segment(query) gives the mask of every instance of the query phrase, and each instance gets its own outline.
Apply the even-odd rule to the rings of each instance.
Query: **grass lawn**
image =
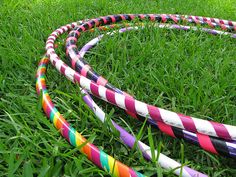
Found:
[[[180,1],[168,0],[150,0],[142,1],[134,0],[124,1],[94,0],[48,1],[34,0],[30,1],[22,0],[15,1],[7,0],[0,0],[0,157],[0,176],[108,176],[108,174],[95,166],[80,153],[78,149],[72,147],[59,133],[49,121],[39,107],[39,103],[35,88],[35,75],[38,62],[44,53],[45,41],[50,33],[55,29],[65,24],[82,19],[111,14],[126,13],[173,13],[203,16],[216,17],[236,21],[236,4],[234,0],[212,0],[204,1],[184,0]],[[150,28],[140,31],[131,31],[121,35],[116,35],[112,38],[106,37],[84,57],[95,70],[109,80],[112,84],[133,95],[138,99],[163,108],[208,120],[212,120],[228,124],[236,125],[236,49],[236,41],[226,36],[213,36],[198,32],[188,32]],[[118,137],[100,122],[82,101],[78,88],[71,83],[50,66],[47,73],[47,83],[49,92],[58,109],[73,126],[87,138],[92,137],[91,141],[100,148],[126,164],[150,176],[158,174],[166,176],[175,176],[169,171],[163,170],[153,162],[146,162],[135,149],[131,150],[120,142]],[[161,152],[178,161],[187,164],[191,167],[212,176],[234,176],[236,172],[236,160],[212,155],[197,147],[180,140],[172,138],[152,128],[155,149],[161,146]],[[137,136],[142,124],[128,116],[120,110],[97,99],[98,104],[104,108],[108,114],[114,108],[113,119]],[[87,33],[80,38],[78,45],[82,46],[87,41],[98,35],[98,33]],[[64,38],[60,38],[58,42],[60,54],[63,59],[64,53]],[[148,143],[148,125],[146,125],[141,140]]]

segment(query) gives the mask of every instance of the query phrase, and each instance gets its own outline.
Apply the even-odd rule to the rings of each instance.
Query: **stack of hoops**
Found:
[[[148,26],[143,25],[142,21],[151,21],[158,28],[163,28],[183,30],[200,30],[215,35],[228,35],[236,39],[236,22],[231,21],[205,17],[183,15],[161,14],[120,14],[101,17],[93,19],[76,22],[63,26],[54,31],[48,38],[46,44],[46,53],[39,63],[36,78],[37,76],[36,88],[38,95],[42,96],[42,107],[48,118],[67,140],[73,146],[80,147],[80,151],[98,167],[105,170],[113,176],[122,177],[130,176],[135,177],[144,175],[129,167],[110,156],[89,142],[68,123],[63,116],[54,105],[48,93],[46,86],[46,71],[49,61],[62,74],[71,81],[78,84],[84,101],[100,121],[105,122],[106,118],[106,114],[93,100],[92,95],[125,110],[131,116],[141,121],[145,120],[166,134],[176,138],[180,138],[198,146],[209,152],[227,157],[236,158],[236,127],[211,121],[204,120],[173,112],[139,101],[125,92],[115,87],[104,78],[94,71],[90,65],[85,61],[83,57],[89,49],[96,45],[105,35],[101,35],[91,40],[79,51],[76,45],[79,37],[86,31],[90,31],[96,27],[101,30],[115,28],[114,31],[105,33],[110,36],[130,30],[138,30],[144,28],[148,28]],[[207,176],[176,161],[160,153],[157,163],[162,167],[173,171],[176,175],[189,176]],[[131,148],[136,144],[139,149],[147,160],[151,160],[153,158],[150,147],[137,139],[113,121],[112,122],[113,126],[119,131],[120,138],[125,144]],[[69,32],[66,42],[66,54],[71,64],[71,67],[64,63],[55,52],[55,40],[65,32]],[[131,26],[130,23],[135,20],[141,22]],[[156,155],[159,152],[155,151]]]

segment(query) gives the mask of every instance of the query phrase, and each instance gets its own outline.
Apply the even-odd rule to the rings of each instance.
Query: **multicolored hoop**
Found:
[[[125,94],[121,91],[114,88],[107,80],[100,76],[95,73],[92,73],[88,65],[84,65],[81,71],[81,73],[83,72],[89,79],[83,77],[79,77],[78,81],[80,85],[94,95],[104,100],[121,108],[126,110],[134,115],[139,115],[143,117],[148,117],[148,119],[168,126],[163,129],[163,131],[173,136],[174,134],[170,130],[169,126],[173,126],[195,133],[199,133],[229,140],[236,140],[236,127],[231,125],[221,124],[216,122],[204,120],[165,110],[161,108],[156,107],[137,100]],[[164,22],[173,21],[175,24],[182,21],[196,23],[202,22],[202,24],[207,25],[213,28],[219,27],[225,30],[231,30],[236,27],[232,25],[235,23],[227,20],[227,24],[222,24],[223,21],[218,20],[214,19],[214,23],[212,19],[208,20],[202,17],[203,21],[200,20],[194,21],[192,16],[166,15],[152,15],[154,14],[146,15],[138,15],[130,14],[128,15],[115,15],[104,17],[99,18],[88,21],[71,31],[68,37],[66,44],[66,53],[69,58],[72,62],[72,66],[76,62],[81,60],[78,55],[77,47],[76,45],[77,39],[82,32],[97,26],[106,24],[110,24],[126,20],[129,21],[136,19],[142,20],[143,19],[150,19],[151,21]],[[46,48],[49,56],[51,52],[50,48]],[[95,83],[91,83],[92,79]],[[233,38],[236,36],[232,34]]]
[[[195,145],[197,145],[209,152],[229,157],[236,158],[236,143],[233,141],[225,141],[221,139],[215,137],[211,137],[207,135],[201,135],[198,133],[194,133],[174,127],[170,126],[176,138],[180,138],[185,140]],[[207,32],[214,35],[219,34],[224,35],[228,35],[232,36],[232,34],[227,32],[223,33],[221,31],[215,30],[210,30],[205,28],[201,28],[201,29],[193,27],[179,25],[173,24],[175,25],[161,24],[156,24],[156,27],[161,28],[175,29],[190,30],[199,30]],[[82,47],[78,54],[82,59],[84,56],[88,51],[90,49],[96,45],[104,36],[103,34],[95,38],[90,41]],[[129,26],[131,27],[122,28],[119,30],[106,33],[106,35],[111,36],[117,33],[122,33],[131,30],[135,30],[142,29],[146,26],[140,26],[142,27],[135,26],[133,27]],[[209,139],[210,141],[209,140],[210,145],[206,146],[205,147],[206,141],[204,144],[200,143],[205,141],[205,139]],[[79,66],[82,68],[81,62],[85,65],[84,60],[80,60],[76,66]],[[110,28],[114,28],[114,26],[110,27],[111,26],[106,26],[105,29],[107,30]],[[77,67],[76,70],[77,71],[81,74],[82,74]],[[152,124],[158,128],[155,123],[149,122]],[[212,146],[215,148],[206,148],[210,146]],[[94,111],[98,110],[96,108]],[[91,72],[93,72],[92,69]],[[141,121],[143,120],[142,118]]]
[[[186,166],[183,166],[179,163],[169,158],[163,154],[159,154],[159,157],[158,162],[163,168],[171,170],[176,174],[188,177],[189,176],[201,176],[203,177],[207,175],[205,175],[190,168]],[[40,88],[40,84],[42,86],[41,87],[44,91],[43,92],[47,93],[45,82],[46,62],[47,64],[48,60],[45,56],[41,61],[37,75],[37,91],[39,94]],[[87,104],[94,112],[99,119],[103,122],[104,122],[105,118],[105,114],[96,104],[85,90],[81,89],[81,93],[85,96],[82,97]],[[136,142],[136,138],[134,137],[130,134],[124,129],[112,121],[113,126],[120,132],[120,137],[122,141],[130,147],[132,148],[133,147],[135,142]],[[150,149],[147,145],[140,141],[137,141],[137,146],[143,153],[144,157],[145,157],[150,160],[152,156],[151,153]],[[50,108],[53,107],[51,101],[48,101],[43,96],[42,100],[46,100],[43,105],[43,107],[46,112],[50,112]],[[54,124],[58,129],[57,122],[57,118],[52,111],[50,114],[50,119]],[[78,144],[72,144],[71,138],[71,134],[68,138],[68,135],[66,138],[71,144],[75,146],[78,146],[82,143]],[[65,26],[60,28],[61,29],[65,30]],[[56,110],[53,112],[57,112],[55,107],[52,109]],[[156,156],[157,155],[157,151],[155,151]],[[69,128],[69,130],[72,129],[73,131],[73,128]],[[49,106],[47,106],[48,103],[49,102]],[[69,30],[68,28],[66,31]],[[69,25],[66,26],[69,27]],[[48,99],[48,94],[47,97]],[[54,113],[57,114],[59,113]],[[69,123],[64,123],[67,124]]]
[[[82,146],[81,151],[83,153],[93,162],[99,167],[104,169],[114,176],[144,176],[109,156],[90,143],[70,126],[63,117],[57,110],[53,104],[47,92],[45,77],[46,67],[49,59],[56,68],[71,81],[79,83],[81,87],[85,89],[81,91],[86,93],[87,91],[104,100],[125,109],[131,115],[137,118],[137,115],[148,117],[149,122],[155,124],[164,132],[173,136],[174,134],[171,126],[194,133],[199,133],[199,136],[205,136],[203,146],[210,151],[214,151],[214,147],[210,146],[212,142],[209,143],[208,135],[213,136],[231,141],[236,139],[236,130],[234,126],[227,125],[194,118],[171,112],[139,101],[122,91],[111,85],[108,81],[91,70],[91,68],[78,55],[76,43],[81,32],[86,31],[95,27],[110,24],[124,20],[130,21],[134,19],[144,20],[145,19],[164,23],[169,22],[179,23],[177,22],[184,22],[209,26],[212,28],[218,27],[229,32],[226,32],[236,39],[236,34],[229,33],[236,30],[236,22],[211,18],[191,16],[169,15],[164,14],[160,15],[155,15],[151,14],[147,15],[142,14],[138,15],[129,14],[127,15],[115,15],[102,17],[78,24],[74,23],[63,26],[52,33],[48,38],[46,47],[48,59],[47,56],[41,60],[37,73],[37,81],[36,85],[38,94],[42,93],[42,100],[43,108],[46,114],[65,138],[74,146]],[[55,52],[54,47],[54,42],[58,36],[74,27],[74,29],[70,34],[66,44],[66,53],[72,62],[72,66],[79,67],[78,71],[83,75],[81,75],[62,62]],[[203,127],[199,127],[201,123],[205,123],[207,126]],[[84,97],[85,100],[90,98],[88,97]],[[189,176],[193,176],[189,172]],[[81,64],[83,67],[79,68]]]

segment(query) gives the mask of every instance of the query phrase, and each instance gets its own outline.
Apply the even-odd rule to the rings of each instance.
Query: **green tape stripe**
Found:
[[[76,130],[72,127],[70,125],[69,130],[69,137],[70,143],[74,146],[76,146]]]
[[[52,123],[54,119],[54,115],[59,111],[54,107],[51,112],[50,115],[50,120]]]
[[[102,151],[100,151],[100,161],[103,168],[109,172],[110,172],[110,169],[108,161],[108,155]]]

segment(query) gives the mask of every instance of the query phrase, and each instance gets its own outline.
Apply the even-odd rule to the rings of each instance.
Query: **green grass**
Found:
[[[0,131],[0,176],[107,176],[107,173],[97,168],[83,155],[64,140],[38,107],[38,99],[35,89],[35,76],[37,64],[44,52],[45,41],[51,32],[62,25],[81,19],[120,13],[174,13],[199,15],[236,20],[236,3],[232,0],[222,1],[218,0],[200,1],[168,1],[140,1],[136,0],[124,1],[91,1],[75,1],[66,2],[57,0],[53,2],[36,0],[32,1],[21,0],[17,1],[0,0]],[[218,37],[198,32],[173,31],[162,29],[149,28],[143,30],[130,32],[110,38],[106,37],[85,57],[97,72],[108,78],[111,83],[133,95],[138,99],[167,109],[210,120],[236,125],[236,82],[235,41],[226,36]],[[72,125],[87,138],[99,147],[123,162],[148,175],[162,174],[168,176],[174,175],[170,172],[163,170],[153,162],[148,162],[143,159],[138,151],[129,149],[120,142],[119,138],[101,123],[97,119],[81,100],[78,88],[68,81],[50,65],[47,76],[47,83],[50,94],[59,110]],[[145,126],[140,140],[148,143],[152,136],[154,148],[160,148],[161,152],[180,162],[186,163],[193,168],[213,176],[232,176],[236,173],[234,160],[216,156],[202,150],[181,140],[173,139],[152,128]],[[131,128],[137,137],[142,124],[125,115],[123,111],[116,108],[112,118],[129,130],[127,123]],[[99,33],[83,34],[77,45],[81,46],[87,41]],[[97,102],[109,113],[113,107],[101,101]],[[59,47],[63,48],[62,38]]]

